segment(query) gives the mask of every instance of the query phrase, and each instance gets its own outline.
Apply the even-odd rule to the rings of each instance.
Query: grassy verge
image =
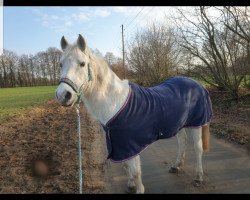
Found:
[[[247,145],[248,148],[249,146],[249,138],[250,138],[246,131],[242,126],[238,124],[234,125],[229,125],[217,122],[211,124],[211,129],[213,134],[220,138],[223,138],[232,142],[235,143],[242,145]]]
[[[214,113],[211,125],[211,132],[219,138],[223,138],[232,142],[240,144],[250,148],[250,127],[249,122],[250,112],[250,92],[245,89],[240,89],[240,95],[241,97],[238,102],[230,101],[230,96],[228,92],[222,91],[218,91],[210,88],[209,90],[213,106],[213,113]]]
[[[7,88],[1,88],[0,91],[0,124],[9,118],[29,110],[30,109],[45,102],[50,99],[54,98],[54,97],[56,86],[40,86],[36,87],[29,87]]]

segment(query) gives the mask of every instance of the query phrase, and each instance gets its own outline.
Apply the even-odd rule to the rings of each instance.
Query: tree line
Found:
[[[4,49],[3,53],[0,57],[0,88],[13,87],[41,86],[44,85],[57,85],[60,77],[60,58],[62,54],[62,51],[54,47],[50,47],[45,51],[41,51],[34,55],[27,55],[25,54],[18,56],[15,52]],[[118,57],[114,56],[114,54],[110,52],[107,52],[104,57],[98,49],[94,49],[96,50],[92,50],[96,55],[101,56],[105,59],[113,71],[115,71],[120,78],[124,78],[124,70],[120,67],[122,67],[122,59]]]
[[[9,87],[16,87],[46,85],[54,85],[58,83],[59,75],[59,63],[60,57],[62,52],[56,48],[50,47],[45,51],[41,51],[34,55],[24,55],[18,56],[14,51],[4,50],[3,54],[0,57],[0,88]]]

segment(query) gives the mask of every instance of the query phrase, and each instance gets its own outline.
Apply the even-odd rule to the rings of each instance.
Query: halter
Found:
[[[64,83],[68,84],[76,93],[77,95],[77,99],[76,104],[79,104],[81,100],[82,90],[83,83],[79,88],[78,88],[76,84],[73,81],[66,77],[64,77],[60,79],[59,84],[63,82]],[[88,82],[92,80],[92,77],[90,69],[90,65],[88,62]]]
[[[66,77],[60,79],[59,84],[62,82],[67,84],[76,92],[77,96],[76,106],[77,120],[77,127],[78,141],[77,145],[78,153],[79,171],[79,193],[82,194],[83,172],[82,174],[82,164],[81,143],[81,139],[80,118],[80,114],[79,112],[81,99],[82,93],[83,92],[82,87],[84,83],[78,88],[76,84],[68,78]],[[88,62],[88,82],[92,80],[92,78],[90,69],[90,65]]]

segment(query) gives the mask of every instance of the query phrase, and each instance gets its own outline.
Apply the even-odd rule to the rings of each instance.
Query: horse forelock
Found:
[[[63,52],[61,59],[62,60],[72,57],[73,55],[77,55],[81,53],[82,53],[80,49],[78,48],[77,44],[72,44],[74,45],[68,45],[67,47]]]

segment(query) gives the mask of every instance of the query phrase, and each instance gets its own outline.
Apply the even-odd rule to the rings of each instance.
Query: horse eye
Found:
[[[62,64],[60,62],[60,68],[62,68]]]
[[[85,65],[85,62],[81,62],[80,65],[82,67],[86,66]]]

